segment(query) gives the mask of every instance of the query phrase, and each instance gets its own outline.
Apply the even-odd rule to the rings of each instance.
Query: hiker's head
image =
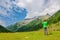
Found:
[[[48,20],[43,20],[46,21]]]

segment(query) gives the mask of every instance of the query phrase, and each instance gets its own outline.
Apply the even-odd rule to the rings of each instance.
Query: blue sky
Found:
[[[15,23],[19,21],[23,20],[27,18],[32,18],[36,16],[40,16],[45,15],[48,13],[51,15],[55,13],[56,11],[60,10],[60,0],[0,0],[0,25],[2,25],[6,27],[7,26]]]
[[[6,2],[4,4],[6,5],[1,5],[0,6],[0,22],[1,20],[0,24],[3,24],[3,26],[7,26],[15,23],[19,21],[24,19],[25,18],[27,13],[27,9],[25,8],[21,8],[14,4],[10,4],[7,2],[7,4],[5,4]],[[5,22],[1,23],[3,19],[3,21]],[[3,1],[2,3],[0,4],[3,4]],[[9,8],[7,7],[10,6]],[[12,2],[11,1],[11,3],[12,3]]]

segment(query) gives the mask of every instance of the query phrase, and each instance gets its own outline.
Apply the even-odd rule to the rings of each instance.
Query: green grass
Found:
[[[49,25],[48,31],[48,35],[44,35],[44,31],[45,30],[41,29],[37,31],[25,32],[21,32],[9,33],[0,33],[0,40],[60,40],[60,31],[55,30],[55,31],[51,29],[56,29],[60,28],[60,24],[59,26],[60,23],[60,22],[55,24]],[[52,33],[52,34],[51,35],[51,33]]]
[[[60,22],[58,23],[47,26],[50,28],[48,28],[48,33],[49,33],[49,35],[44,35],[44,30],[43,29],[41,29],[37,31],[31,31],[31,32],[0,33],[0,40],[60,40],[60,31],[54,31],[54,29],[56,29],[56,28],[60,28]],[[51,32],[52,34],[50,34]],[[54,28],[54,29],[53,28]],[[53,30],[52,30],[53,29]]]
[[[38,31],[26,32],[22,32],[10,33],[0,33],[0,40],[60,40],[60,31],[53,31],[51,35],[44,35],[44,34],[43,30],[40,30]]]

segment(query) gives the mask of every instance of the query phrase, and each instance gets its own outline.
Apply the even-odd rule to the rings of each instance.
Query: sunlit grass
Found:
[[[0,40],[60,40],[60,31],[53,31],[52,34],[46,35],[45,36],[43,30],[41,30],[39,31],[27,32],[22,32],[10,33],[0,33]]]
[[[48,28],[48,35],[44,35],[44,29],[43,29],[36,31],[26,32],[22,32],[10,33],[0,33],[0,40],[60,40],[60,31],[56,29],[60,28],[60,23],[56,23],[56,24],[49,25]]]

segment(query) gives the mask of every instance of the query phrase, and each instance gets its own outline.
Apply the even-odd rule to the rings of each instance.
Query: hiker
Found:
[[[48,34],[47,27],[47,21],[45,19],[42,24],[43,24],[44,32],[45,36],[46,35]]]

